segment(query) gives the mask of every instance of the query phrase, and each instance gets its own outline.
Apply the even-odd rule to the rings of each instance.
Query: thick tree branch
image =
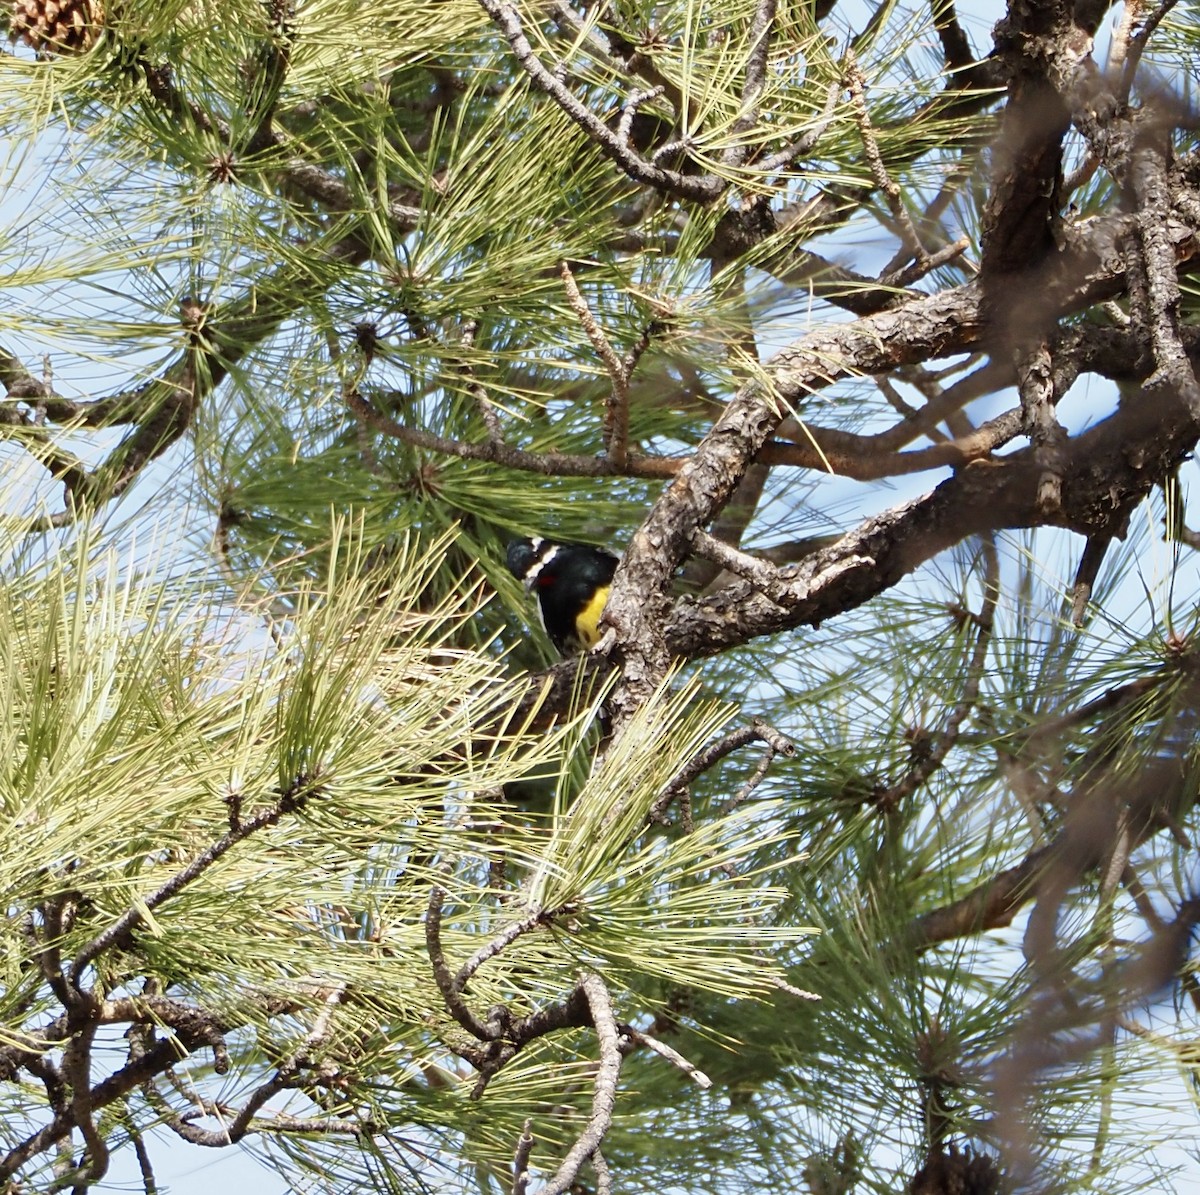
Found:
[[[672,656],[710,654],[759,634],[818,621],[880,593],[927,559],[966,536],[1008,526],[1034,526],[1050,521],[1047,512],[1031,507],[1029,474],[1041,471],[1026,450],[994,464],[975,463],[927,497],[876,517],[800,567],[789,609],[754,593],[747,583],[736,584],[701,602],[684,600],[672,617],[669,581],[690,548],[695,531],[715,519],[790,407],[801,408],[810,394],[849,374],[874,374],[968,350],[988,342],[985,286],[975,281],[885,313],[814,332],[767,362],[765,379],[752,381],[730,402],[697,451],[681,468],[634,537],[617,573],[603,620],[617,631],[617,657],[625,679],[610,701],[618,723],[645,700],[666,673]],[[1068,452],[1078,474],[1078,483],[1057,523],[1086,533],[1110,519],[1115,495],[1143,493],[1191,448],[1196,432],[1186,418],[1164,436],[1158,415],[1150,424],[1113,426],[1111,420],[1074,441]],[[1046,316],[1066,314],[1119,293],[1124,274],[1123,241],[1134,218],[1120,217],[1084,224],[1053,258],[1024,281],[1043,295]],[[1188,256],[1197,252],[1190,228],[1172,221],[1168,236]],[[1134,463],[1126,454],[1130,443],[1146,443],[1147,455]],[[819,595],[836,593],[850,605],[826,604]],[[1117,469],[1111,476],[1097,472],[1100,458]]]
[[[705,599],[681,599],[666,624],[665,642],[671,654],[690,657],[719,651],[759,635],[823,622],[874,597],[944,550],[970,536],[1007,528],[1061,526],[1085,535],[1109,529],[1113,514],[1146,494],[1172,472],[1200,439],[1200,426],[1181,397],[1163,394],[1158,402],[1123,409],[1063,447],[1062,510],[1050,515],[1040,502],[1044,470],[1035,449],[1029,448],[996,461],[973,463],[926,495],[871,517],[830,547],[819,551],[791,570],[791,595],[787,605],[755,592],[750,583],[738,582]]]
[[[996,280],[1039,264],[1054,247],[1054,223],[1059,219],[1062,143],[1071,119],[1063,93],[1076,68],[1090,52],[1090,39],[1074,26],[1072,5],[1064,0],[1046,4],[1014,0],[996,30],[998,51],[1009,69],[1009,86],[1000,139],[995,149],[992,184],[982,217],[983,272]],[[998,309],[1004,305],[1004,286],[999,280],[995,301]]]

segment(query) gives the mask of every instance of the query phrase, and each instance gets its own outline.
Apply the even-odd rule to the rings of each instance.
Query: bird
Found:
[[[600,642],[599,620],[607,601],[611,582],[620,558],[606,550],[585,544],[556,542],[539,536],[512,540],[506,547],[506,561],[509,571],[531,592],[536,592],[539,619],[556,649],[565,657],[590,649]]]

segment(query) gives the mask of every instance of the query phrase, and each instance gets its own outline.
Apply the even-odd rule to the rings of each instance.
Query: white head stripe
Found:
[[[558,545],[551,545],[544,555],[534,563],[525,575],[523,583],[527,589],[531,589],[535,583],[541,571],[558,553],[560,549]],[[535,553],[540,553],[546,541],[540,538],[533,538],[532,543]]]

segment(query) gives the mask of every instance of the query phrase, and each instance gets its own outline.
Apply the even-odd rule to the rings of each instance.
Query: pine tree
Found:
[[[831,0],[396,3],[44,4],[22,0],[6,15],[14,46],[0,70],[6,144],[0,421],[8,441],[0,674],[6,692],[4,977],[0,987],[0,1181],[16,1191],[98,1186],[117,1152],[135,1153],[149,1189],[162,1142],[250,1145],[295,1182],[332,1190],[955,1192],[1181,1190],[1179,1143],[1195,1152],[1195,725],[1198,711],[1189,459],[1200,439],[1194,268],[1200,260],[1200,159],[1187,81],[1200,36],[1190,8],[1011,2],[993,28],[947,0],[861,9]],[[507,539],[534,533],[622,550],[597,653],[557,661],[503,556]],[[211,534],[205,569],[143,554],[181,518]]]

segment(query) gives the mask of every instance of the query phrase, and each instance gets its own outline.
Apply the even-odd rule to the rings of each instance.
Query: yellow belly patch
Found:
[[[597,589],[588,603],[577,615],[575,621],[575,628],[581,642],[585,648],[591,648],[600,641],[599,621],[605,607],[610,590],[607,585]]]

